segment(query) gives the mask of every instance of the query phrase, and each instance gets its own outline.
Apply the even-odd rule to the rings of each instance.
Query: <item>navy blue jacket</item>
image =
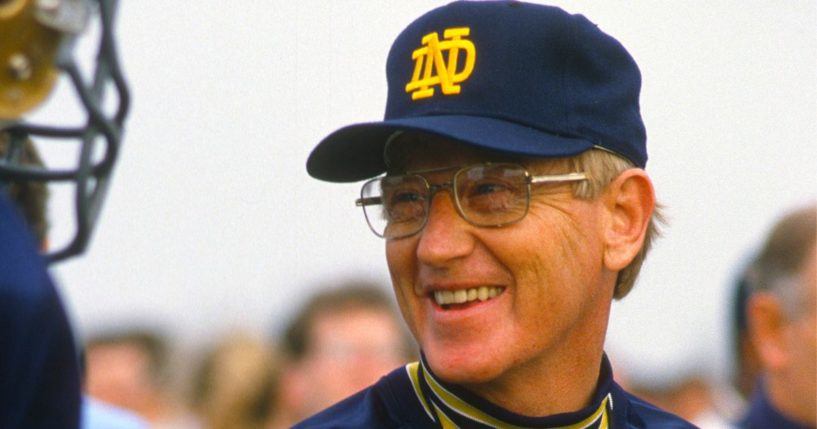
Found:
[[[49,275],[42,257],[38,253],[34,238],[6,196],[0,191],[0,429],[73,429],[78,427],[81,404],[80,381],[78,361],[74,340],[62,303]]]
[[[550,427],[571,428],[627,429],[646,428],[686,429],[696,427],[676,416],[661,410],[627,393],[613,381],[611,368],[605,357],[597,390],[591,405],[580,411],[538,418],[518,415],[483,400],[458,387],[438,380],[427,368],[423,362],[410,364],[389,374],[370,387],[296,425],[294,429],[321,428],[411,428],[415,429],[450,428],[488,428],[492,427],[513,428],[546,428]]]

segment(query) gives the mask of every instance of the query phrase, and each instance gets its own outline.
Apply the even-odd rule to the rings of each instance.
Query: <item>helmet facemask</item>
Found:
[[[4,143],[0,156],[0,191],[11,182],[34,181],[49,183],[69,183],[72,188],[75,219],[75,231],[67,243],[49,252],[48,259],[52,262],[82,253],[87,246],[102,206],[122,142],[123,125],[129,109],[129,92],[120,68],[113,33],[113,23],[117,0],[0,0],[0,65],[6,69],[0,70],[0,143]],[[78,125],[49,125],[24,119],[26,114],[46,99],[59,75],[64,75],[72,88],[74,98],[84,112]],[[21,154],[28,139],[33,140],[40,150],[47,150],[47,145],[71,146],[72,158],[69,165],[50,168],[21,162]],[[99,36],[94,62],[89,78],[84,77],[75,58],[77,39],[94,15],[98,18]],[[3,27],[15,32],[5,36]]]

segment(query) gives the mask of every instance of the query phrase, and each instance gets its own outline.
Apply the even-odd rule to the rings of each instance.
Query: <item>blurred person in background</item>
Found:
[[[133,411],[148,421],[152,428],[171,429],[196,428],[197,424],[195,419],[185,408],[174,388],[171,367],[171,350],[164,336],[155,330],[135,328],[96,334],[88,338],[85,344],[86,378],[86,387],[88,395],[104,402]]]
[[[747,276],[748,267],[742,266],[732,284],[730,307],[728,312],[730,323],[730,345],[729,356],[733,364],[728,373],[729,381],[718,385],[719,389],[715,391],[716,399],[721,405],[722,414],[732,425],[745,414],[755,386],[762,371],[762,366],[748,329],[748,321],[747,308],[751,291]]]
[[[41,252],[48,252],[48,225],[46,214],[49,198],[48,188],[44,183],[31,181],[8,182],[6,190],[7,194],[14,206],[19,211],[35,239]],[[147,428],[147,424],[135,414],[93,398],[82,397],[81,428],[86,429],[134,429]],[[33,142],[27,138],[18,157],[18,164],[39,168],[45,167],[41,157]],[[0,134],[0,159],[8,154],[9,144],[7,137]],[[84,381],[84,362],[80,361],[80,378]]]
[[[240,332],[227,335],[215,344],[205,355],[193,379],[192,403],[200,422],[202,429],[264,429],[270,419],[279,383],[280,362],[269,345],[252,335]]]
[[[732,355],[734,366],[731,376],[731,385],[744,407],[751,396],[762,368],[760,359],[751,338],[748,326],[748,304],[751,293],[750,286],[747,276],[747,268],[743,269],[734,286],[731,312],[732,320]]]
[[[289,323],[281,340],[281,347],[285,359],[277,402],[270,428],[289,428],[295,423],[368,386],[393,369],[409,362],[413,357],[413,347],[390,297],[378,286],[361,281],[349,281],[341,285],[316,293],[306,302]]]
[[[635,395],[657,406],[681,417],[698,427],[709,429],[721,429],[732,428],[727,410],[723,410],[720,402],[719,389],[710,376],[698,370],[678,371],[678,376],[670,380],[665,379],[657,380],[646,383],[642,380],[635,381],[630,380],[629,390]]]
[[[554,7],[515,1],[459,1],[434,9],[412,22],[398,35],[389,52],[386,67],[388,90],[384,121],[349,125],[330,134],[313,149],[306,163],[311,176],[331,182],[365,181],[357,200],[373,233],[385,240],[385,254],[399,307],[421,349],[421,361],[393,371],[369,388],[300,423],[297,427],[474,427],[689,428],[693,425],[632,395],[617,384],[603,348],[613,299],[623,299],[632,289],[660,221],[651,180],[646,171],[646,132],[639,109],[641,74],[633,58],[619,42],[583,16]]]
[[[40,251],[48,251],[48,230],[47,209],[49,197],[49,190],[45,183],[36,181],[10,181],[5,184],[6,196],[26,222],[27,226],[35,240]],[[44,168],[44,164],[38,150],[31,139],[25,139],[18,155],[18,163],[38,168]],[[9,153],[10,144],[8,135],[0,133],[0,159],[5,158]]]
[[[77,428],[80,424],[82,402],[79,360],[72,330],[60,297],[46,268],[46,264],[80,254],[85,250],[101,207],[122,139],[122,127],[128,111],[129,93],[119,66],[113,33],[113,19],[116,7],[116,0],[53,2],[29,0],[7,0],[0,2],[0,140],[4,151],[0,159],[0,351],[0,426],[4,429]],[[44,229],[40,230],[36,216],[43,213],[44,206],[34,208],[34,213],[13,204],[14,195],[55,181],[74,185],[77,230],[70,242],[63,247],[53,249],[45,260],[39,252],[45,252]],[[71,126],[37,123],[27,120],[28,114],[46,101],[60,75],[68,78],[85,119],[83,123]],[[73,165],[53,170],[30,162],[27,154],[31,139],[38,141],[52,141],[64,147],[73,142],[80,154]],[[91,80],[82,77],[73,54],[78,36],[84,32],[90,18],[99,19],[99,38]],[[102,101],[107,93],[110,109],[103,112]],[[28,225],[22,216],[29,216],[32,221]]]
[[[748,331],[761,365],[761,374],[755,386],[748,412],[740,422],[740,427],[747,429],[814,429],[817,421],[817,205],[810,205],[788,213],[773,226],[757,256],[749,266],[746,275],[749,291],[746,309]]]

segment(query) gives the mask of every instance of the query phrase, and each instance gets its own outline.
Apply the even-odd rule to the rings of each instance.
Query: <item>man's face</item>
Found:
[[[616,274],[603,269],[603,203],[574,198],[571,185],[540,186],[533,185],[530,210],[521,222],[499,228],[475,227],[458,215],[450,192],[442,191],[434,195],[425,229],[412,237],[386,241],[386,255],[398,302],[410,328],[420,344],[432,370],[444,380],[464,385],[478,391],[500,391],[551,371],[568,370],[600,356]],[[432,137],[415,138],[407,135],[394,143],[394,155],[399,155],[399,170],[412,171],[467,165],[492,161],[508,161],[488,152]],[[435,292],[446,291],[475,294],[498,294],[487,300],[476,299],[463,304],[441,305],[435,300]],[[522,164],[533,174],[556,174],[569,172],[565,162],[539,160]],[[452,178],[452,170],[428,175],[430,184],[449,182]]]
[[[146,353],[137,345],[126,342],[119,343],[95,345],[87,350],[87,379],[86,384],[89,395],[106,402],[133,410],[144,411],[149,398],[156,395],[156,390],[150,378],[149,369],[149,359]]]
[[[817,418],[817,352],[817,248],[812,248],[807,257],[805,263],[796,280],[803,300],[800,313],[791,322],[785,333],[785,340],[790,356],[790,362],[786,376],[791,399],[796,402],[796,410],[799,418],[813,425]]]
[[[302,363],[301,371],[306,391],[298,406],[302,407],[300,418],[306,417],[325,408],[370,385],[386,374],[407,362],[408,352],[405,347],[401,330],[394,315],[387,310],[362,307],[345,309],[330,313],[323,314],[317,317],[311,330],[311,351]]]

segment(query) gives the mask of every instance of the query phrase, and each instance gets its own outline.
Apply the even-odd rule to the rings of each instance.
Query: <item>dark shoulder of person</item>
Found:
[[[63,305],[47,271],[43,258],[37,250],[36,241],[15,208],[4,194],[0,194],[0,351],[0,427],[5,429],[78,428],[81,398],[78,359],[72,333]]]

